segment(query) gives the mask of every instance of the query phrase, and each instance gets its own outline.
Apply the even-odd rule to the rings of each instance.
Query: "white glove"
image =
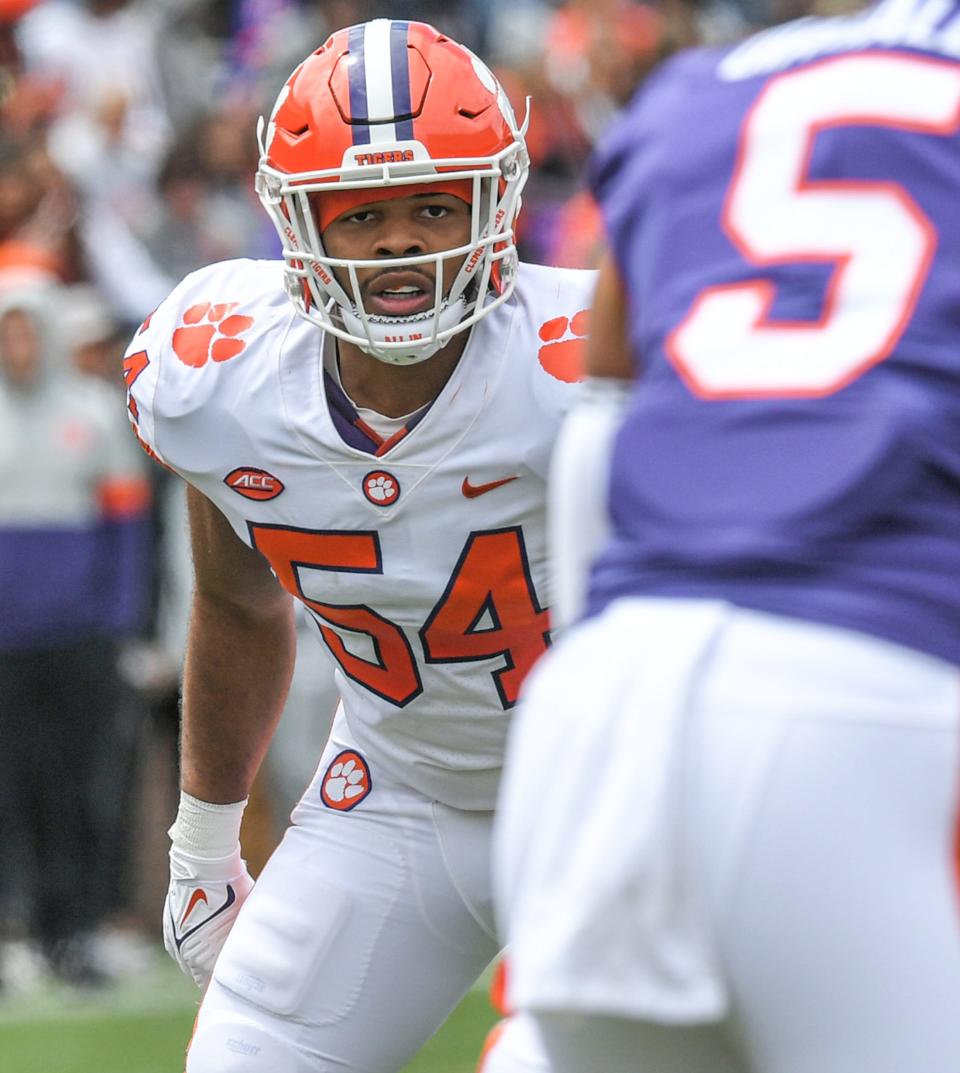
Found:
[[[213,805],[182,793],[177,819],[169,832],[172,842],[170,853],[170,881],[163,912],[164,947],[181,969],[203,989],[209,983],[215,962],[240,909],[253,886],[240,852],[239,827],[246,801],[228,805]]]

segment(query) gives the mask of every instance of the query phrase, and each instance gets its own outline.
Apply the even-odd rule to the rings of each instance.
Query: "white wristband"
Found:
[[[174,847],[195,857],[212,860],[226,858],[237,850],[242,818],[248,799],[233,803],[221,804],[208,803],[181,791],[176,820],[168,832]]]

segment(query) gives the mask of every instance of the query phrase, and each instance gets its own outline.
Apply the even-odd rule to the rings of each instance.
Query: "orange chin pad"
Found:
[[[469,179],[448,181],[436,181],[419,184],[397,185],[340,190],[333,189],[329,192],[317,192],[310,197],[321,233],[338,217],[361,206],[381,201],[426,194],[447,194],[458,198],[470,206],[473,201],[473,181]]]

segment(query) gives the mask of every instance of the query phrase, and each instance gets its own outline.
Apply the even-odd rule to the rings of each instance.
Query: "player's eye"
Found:
[[[434,219],[440,219],[448,215],[449,211],[447,207],[439,204],[430,204],[422,207],[422,212],[427,218]]]
[[[345,221],[353,223],[364,223],[372,221],[374,218],[374,213],[368,210],[360,210],[343,218]]]

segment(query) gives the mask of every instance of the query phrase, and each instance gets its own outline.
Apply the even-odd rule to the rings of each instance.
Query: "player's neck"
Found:
[[[432,357],[415,365],[401,366],[387,364],[372,357],[350,343],[339,341],[339,372],[343,389],[356,406],[370,409],[387,417],[399,417],[411,413],[431,402],[439,395],[457,364],[466,345],[467,335],[461,334],[454,337],[448,345]]]

